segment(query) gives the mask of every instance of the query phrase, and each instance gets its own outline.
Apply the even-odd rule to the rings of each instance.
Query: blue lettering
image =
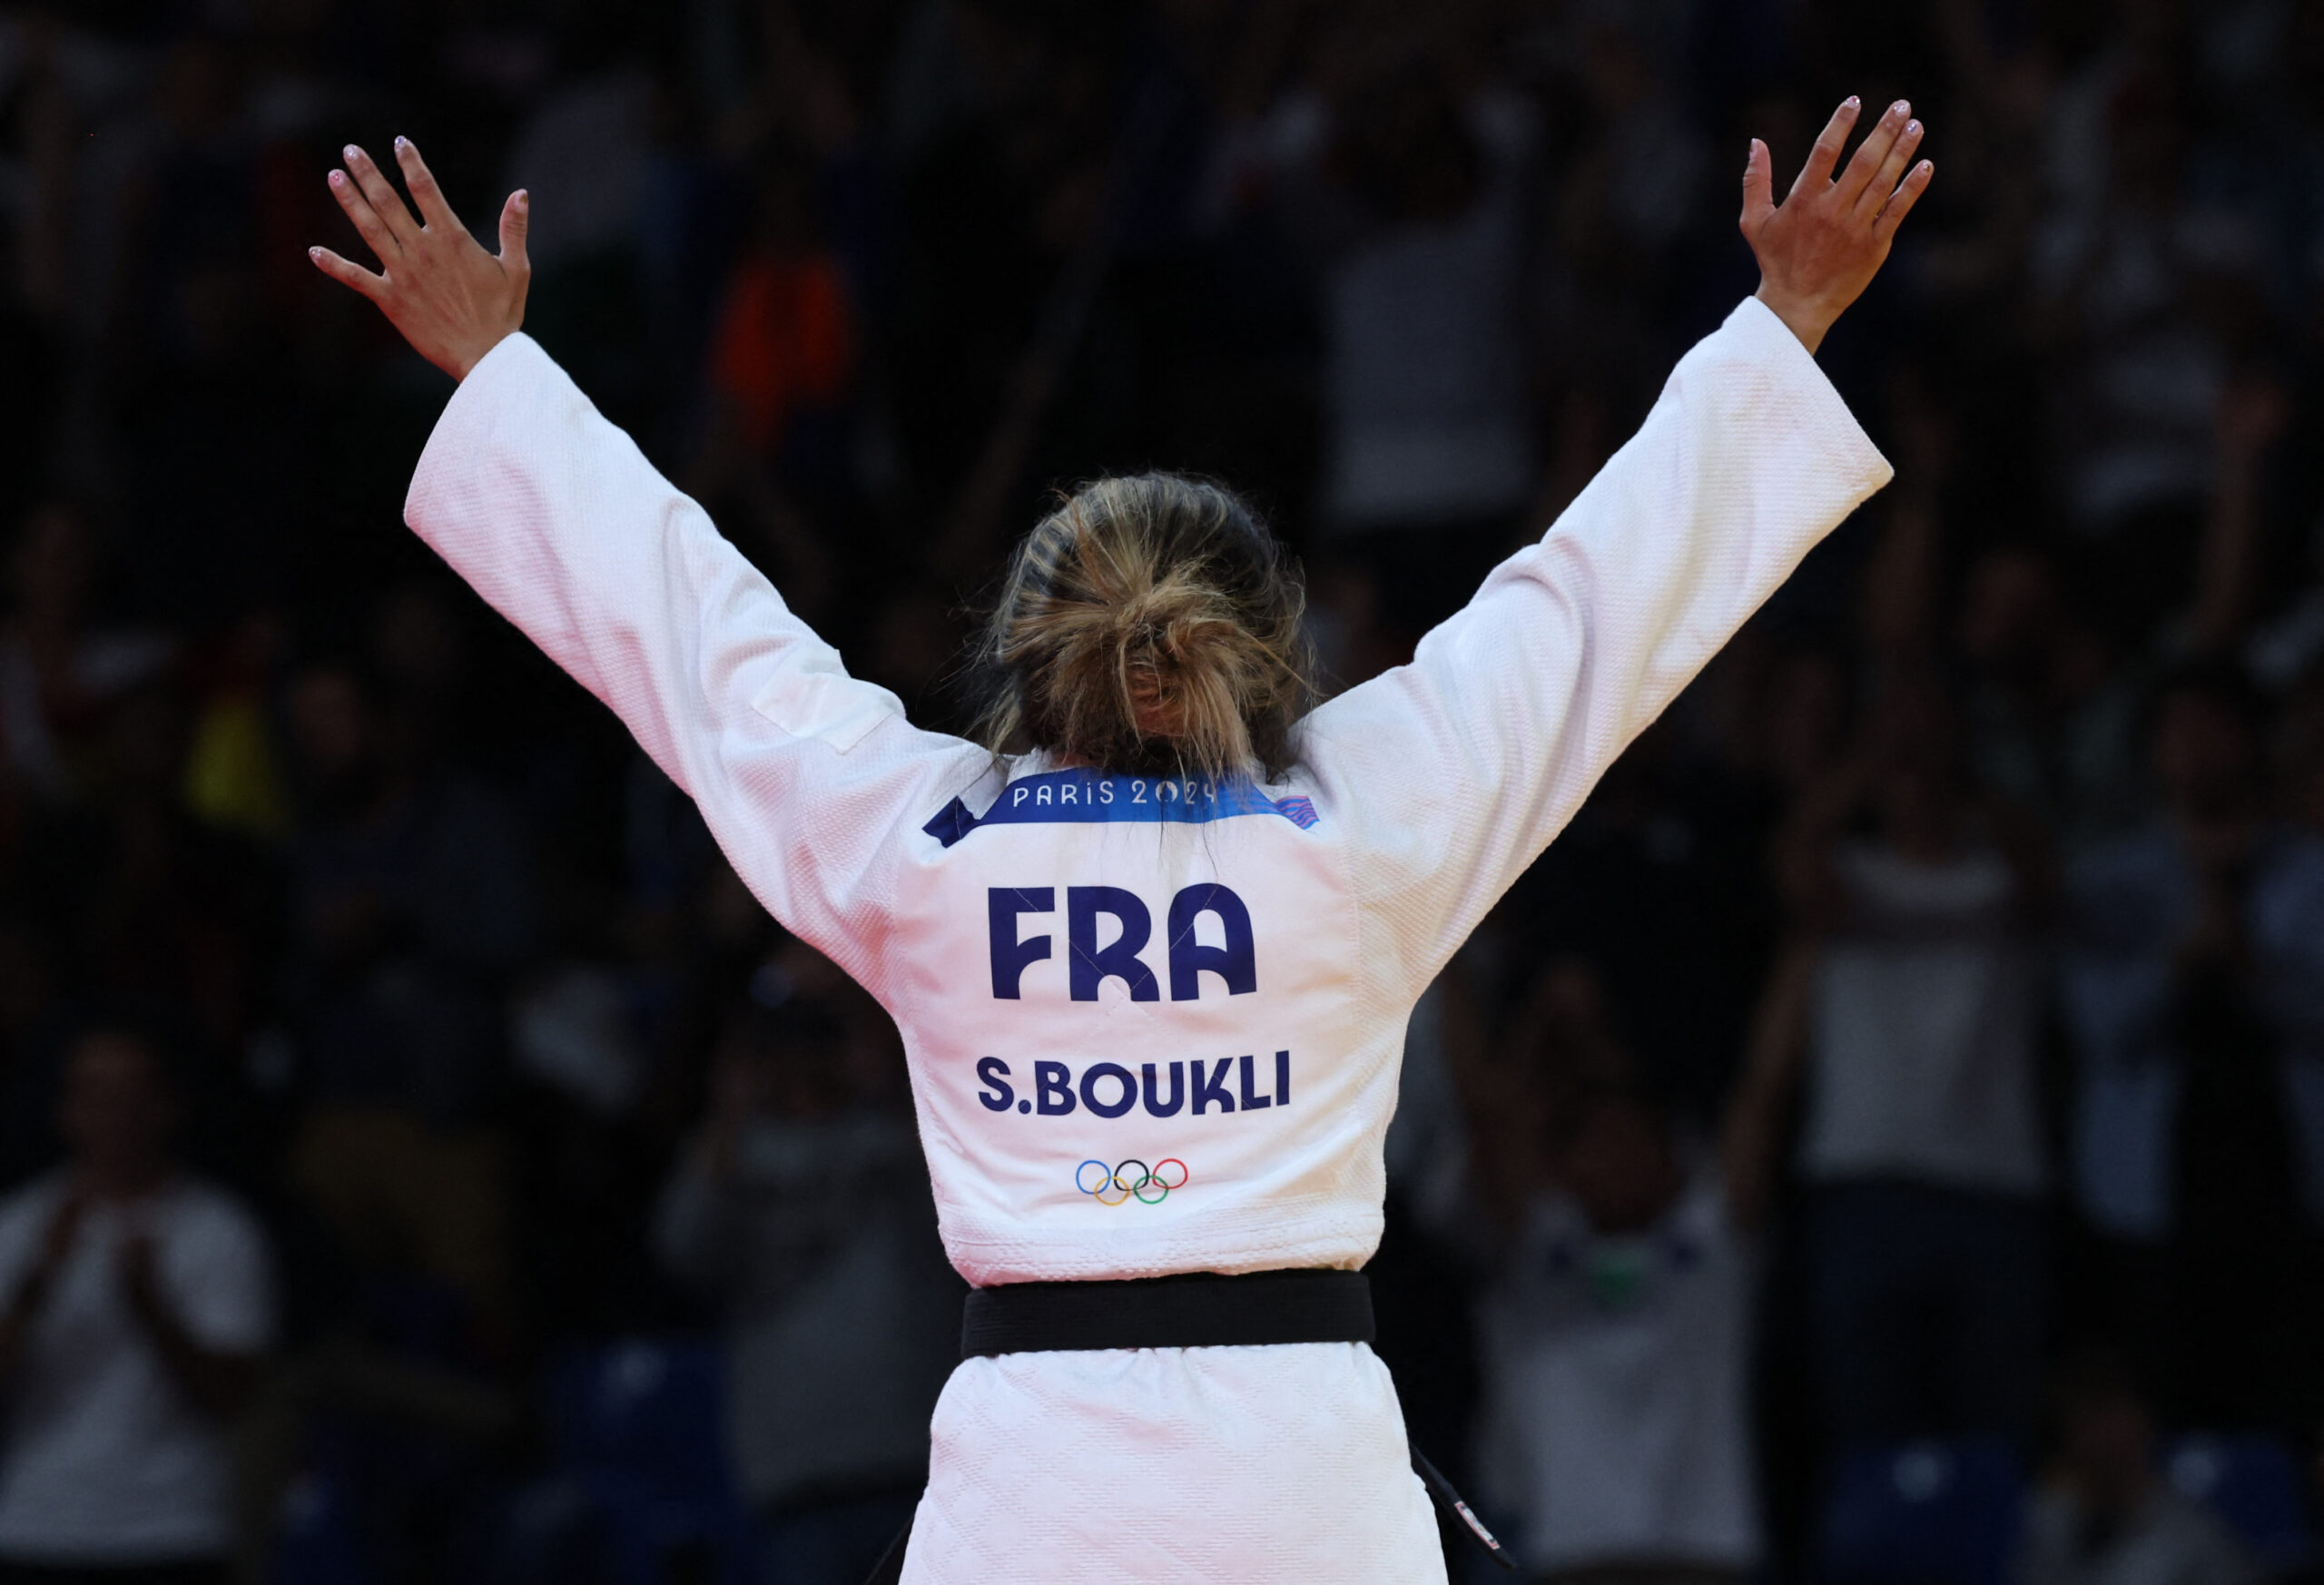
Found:
[[[1090,1067],[1082,1076],[1079,1088],[1080,1100],[1091,1113],[1105,1118],[1118,1117],[1128,1112],[1137,1098],[1137,1082],[1125,1068],[1110,1062],[1099,1062]],[[1095,1092],[1096,1082],[1102,1078],[1109,1078],[1118,1081],[1120,1088],[1119,1099],[1110,1104],[1101,1104]]]
[[[1239,1058],[1240,1089],[1240,1099],[1242,1110],[1248,1111],[1266,1108],[1274,1103],[1269,1097],[1257,1095],[1255,1090],[1255,1056],[1246,1054]]]
[[[1009,1109],[1015,1099],[1013,1089],[1007,1080],[1009,1069],[1006,1062],[992,1057],[985,1057],[975,1065],[978,1077],[983,1085],[990,1087],[990,1094],[981,1090],[977,1098],[987,1109],[997,1112],[1004,1112]]]
[[[1147,907],[1135,894],[1118,888],[1099,886],[1068,888],[1070,999],[1078,1001],[1097,1000],[1100,985],[1108,977],[1123,979],[1134,1001],[1153,1001],[1160,999],[1157,976],[1136,956],[1150,937],[1151,920]],[[1120,935],[1101,950],[1098,945],[1098,917],[1101,912],[1113,915],[1122,925]]]
[[[1076,1108],[1069,1070],[1064,1063],[1046,1060],[1035,1062],[1034,1070],[1039,1114],[1051,1116],[1070,1114]]]
[[[1278,1050],[1275,1054],[1275,1101],[1277,1106],[1288,1106],[1290,1085],[1290,1053],[1286,1050]]]
[[[1018,940],[1016,918],[1020,914],[1054,912],[1055,906],[1054,888],[1019,889],[993,888],[988,891],[992,992],[997,999],[1019,999],[1022,970],[1032,962],[1048,960],[1051,955],[1051,938],[1046,935]]]
[[[1206,970],[1220,976],[1231,995],[1256,991],[1254,940],[1249,912],[1238,895],[1221,884],[1200,884],[1181,890],[1171,901],[1167,922],[1169,966],[1172,1000],[1197,999],[1200,994],[1200,974]],[[1218,918],[1224,930],[1225,946],[1213,948],[1197,941],[1195,928],[1197,918],[1206,911]]]
[[[1206,1075],[1202,1058],[1193,1060],[1194,1084],[1192,1113],[1196,1116],[1203,1116],[1208,1105],[1215,1103],[1226,1113],[1236,1110],[1235,1102],[1227,1088],[1226,1078],[1234,1059],[1230,1058],[1221,1058],[1215,1070]]]
[[[1167,1105],[1158,1098],[1156,1063],[1142,1064],[1144,1106],[1148,1114],[1157,1117],[1168,1117],[1177,1115],[1185,1103],[1184,1063],[1175,1060],[1167,1065],[1170,1087]]]

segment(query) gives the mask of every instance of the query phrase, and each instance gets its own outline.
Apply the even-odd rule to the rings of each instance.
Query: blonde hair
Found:
[[[1159,472],[1097,479],[1068,494],[1019,546],[985,630],[980,655],[991,686],[978,735],[996,755],[1026,745],[1113,772],[1221,778],[1256,772],[1275,780],[1296,763],[1295,726],[1315,698],[1313,656],[1304,631],[1305,586],[1297,564],[1249,507],[1228,489],[1206,480]]]

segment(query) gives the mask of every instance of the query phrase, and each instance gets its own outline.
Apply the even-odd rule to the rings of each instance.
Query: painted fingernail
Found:
[[[361,158],[361,150],[357,146],[351,143],[344,146],[342,152],[343,157],[350,162]]]
[[[1907,121],[1905,131],[1908,134],[1918,136],[1922,131],[1922,124],[1916,120]]]
[[[320,261],[322,251],[320,246],[310,246],[308,251],[310,260]]]
[[[409,148],[410,144],[408,139],[400,134],[394,138],[394,146],[399,152]]]
[[[1894,114],[1904,114],[1909,113],[1909,104],[1907,101],[1900,100],[1891,105],[1890,113]]]
[[[515,196],[515,206],[521,212],[527,211],[529,204],[528,193],[523,190],[519,190]]]
[[[1854,110],[1859,107],[1860,100],[1858,96],[1852,94],[1843,102],[1843,107],[1849,110]]]
[[[346,173],[342,171],[335,169],[329,172],[328,181],[334,188],[343,187],[346,182],[347,179]]]

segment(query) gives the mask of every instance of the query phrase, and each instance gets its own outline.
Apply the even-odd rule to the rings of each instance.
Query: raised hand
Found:
[[[310,257],[321,271],[373,300],[417,351],[459,380],[498,342],[520,328],[529,281],[525,240],[528,219],[528,196],[521,190],[509,196],[500,215],[498,256],[487,253],[451,212],[417,148],[401,136],[395,140],[396,157],[419,215],[416,218],[386,176],[364,151],[350,143],[344,151],[346,170],[332,170],[328,180],[334,196],[380,263],[376,274],[320,246],[310,248]]]
[[[1839,106],[1812,149],[1802,170],[1780,206],[1773,199],[1770,153],[1761,140],[1752,139],[1746,170],[1740,228],[1759,262],[1762,281],[1756,295],[1786,322],[1812,353],[1840,314],[1860,295],[1886,258],[1896,230],[1931,180],[1934,166],[1926,160],[1905,169],[1924,133],[1905,101],[1890,105],[1836,178],[1835,167],[1859,115],[1859,102],[1852,96]]]

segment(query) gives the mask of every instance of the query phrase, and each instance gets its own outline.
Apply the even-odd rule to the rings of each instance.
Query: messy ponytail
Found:
[[[1026,745],[1118,773],[1218,777],[1254,773],[1276,780],[1295,763],[1295,727],[1314,699],[1312,655],[1302,625],[1305,591],[1295,562],[1246,504],[1222,486],[1167,472],[1098,479],[1066,496],[1024,540],[1012,561],[980,646],[990,693],[978,735],[997,754]]]

